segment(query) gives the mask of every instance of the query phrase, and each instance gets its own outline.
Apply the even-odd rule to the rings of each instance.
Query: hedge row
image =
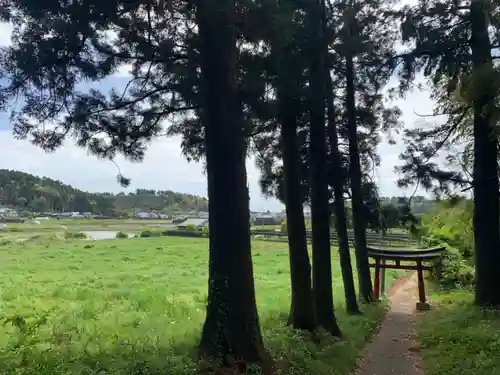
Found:
[[[169,230],[162,230],[164,231],[156,230],[144,230],[140,235],[140,237],[146,238],[150,237],[171,236],[187,237],[198,238],[208,238],[208,233],[199,231],[191,231]]]

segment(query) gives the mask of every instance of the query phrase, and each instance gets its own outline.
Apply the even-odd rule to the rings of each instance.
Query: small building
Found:
[[[139,219],[158,219],[159,217],[159,215],[155,213],[147,212],[140,212],[136,214],[136,218]]]
[[[13,217],[18,217],[18,211],[14,209],[4,207],[0,207],[0,217],[12,218]]]
[[[194,226],[198,229],[202,229],[206,227],[208,227],[209,220],[208,219],[200,218],[188,218],[181,223],[177,224],[177,228],[180,230],[187,230],[188,228],[189,227]]]
[[[282,220],[281,221],[278,217],[271,215],[258,215],[260,216],[256,216],[253,220],[253,225],[258,226],[265,226],[269,225],[269,226],[281,224]]]

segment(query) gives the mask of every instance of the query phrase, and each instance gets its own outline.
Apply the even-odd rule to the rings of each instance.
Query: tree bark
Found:
[[[310,36],[310,89],[310,142],[311,198],[312,242],[313,266],[313,284],[315,308],[319,325],[334,335],[340,335],[340,330],[335,317],[334,310],[332,284],[331,255],[329,225],[329,199],[326,161],[325,94],[325,65],[323,53],[323,15],[325,8],[323,0],[315,0],[310,2],[308,9]]]
[[[288,323],[296,329],[312,331],[317,327],[314,306],[314,301],[311,280],[311,266],[308,252],[306,231],[303,208],[303,202],[304,198],[301,189],[301,182],[299,173],[300,157],[298,149],[297,124],[297,112],[298,104],[295,99],[298,95],[298,81],[302,72],[302,67],[293,64],[293,46],[279,36],[272,43],[272,61],[276,64],[278,111],[278,121],[281,125],[281,144],[283,157],[284,187],[284,200],[287,218],[287,233],[288,237],[291,285],[291,305]]]
[[[197,11],[197,21],[199,26],[203,108],[202,115],[205,132],[209,209],[210,242],[209,247],[209,279],[207,312],[199,348],[201,356],[219,361],[226,366],[233,366],[235,361],[261,363],[266,357],[260,330],[255,295],[251,254],[249,204],[245,161],[246,157],[245,141],[242,123],[242,111],[238,96],[236,81],[237,56],[234,17],[235,0],[206,0],[199,3]]]
[[[356,262],[358,274],[359,292],[364,301],[368,303],[373,302],[373,296],[367,248],[366,231],[366,223],[363,214],[362,175],[360,161],[356,119],[355,88],[355,78],[354,65],[352,53],[348,51],[346,55],[346,97],[347,123],[349,143],[350,169],[350,173],[352,200],[353,226],[354,230]]]
[[[286,99],[286,95],[279,95],[280,106],[281,138],[283,154],[284,184],[284,195],[286,208],[291,278],[291,287],[292,295],[289,322],[295,329],[313,331],[316,327],[314,304],[311,281],[311,268],[307,246],[306,228],[304,218],[299,170],[299,161],[296,120],[293,114],[294,103]]]
[[[333,92],[332,79],[330,74],[327,70],[325,79],[326,79],[327,114],[328,120],[328,135],[329,139],[331,160],[334,177],[333,181],[335,222],[337,234],[339,242],[339,252],[344,288],[347,312],[354,315],[360,313],[359,307],[357,301],[349,246],[347,222],[344,200],[344,184],[345,180],[340,162],[340,157],[338,147],[338,141],[337,128],[335,118],[335,111],[333,99]]]
[[[500,307],[500,290],[497,286],[498,280],[498,266],[500,262],[500,225],[498,173],[497,158],[498,154],[497,137],[493,128],[492,117],[493,98],[490,89],[486,88],[481,92],[475,93],[473,104],[474,120],[473,128],[474,140],[474,230],[476,258],[476,285],[475,300],[478,305],[486,307]],[[487,10],[483,1],[472,1],[470,5],[471,33],[471,44],[473,67],[473,73],[492,71],[491,44],[488,33]],[[486,74],[480,74],[479,79],[484,79]]]

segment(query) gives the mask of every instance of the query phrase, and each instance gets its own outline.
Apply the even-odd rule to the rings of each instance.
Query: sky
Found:
[[[180,137],[165,137],[155,140],[150,146],[142,163],[131,163],[118,156],[116,160],[122,174],[132,180],[130,187],[124,189],[117,183],[116,176],[118,172],[116,165],[108,161],[100,160],[68,141],[55,153],[48,154],[27,141],[15,140],[12,135],[12,128],[7,113],[0,113],[0,148],[2,155],[0,159],[0,169],[8,169],[21,171],[62,181],[76,188],[92,192],[104,192],[132,191],[138,188],[162,190],[167,190],[205,196],[207,186],[202,164],[188,163],[182,155],[180,147]],[[406,190],[398,189],[396,183],[398,177],[393,168],[400,164],[399,155],[405,147],[397,136],[397,145],[390,145],[384,140],[380,145],[378,150],[381,157],[381,166],[376,170],[375,179],[380,187],[380,194],[384,196],[393,196],[412,195],[413,189]],[[403,115],[401,119],[407,127],[412,127],[419,118],[417,114],[431,114],[434,105],[427,90],[415,89],[404,98],[391,102],[401,108]],[[249,157],[247,165],[251,209],[259,211],[281,211],[284,207],[277,200],[264,198],[260,192],[259,183],[259,172],[253,160]],[[106,92],[113,87],[123,87],[128,80],[126,71],[122,71],[96,87]],[[4,46],[10,44],[11,30],[9,25],[0,23],[0,45]],[[388,84],[389,87],[397,84],[395,80]]]

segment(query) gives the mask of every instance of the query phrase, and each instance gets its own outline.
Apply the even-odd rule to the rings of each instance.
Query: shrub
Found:
[[[65,231],[64,234],[64,238],[67,239],[86,239],[87,237],[85,233],[79,232]]]
[[[24,210],[19,212],[19,216],[25,218],[31,218],[33,217],[33,213],[29,211]]]
[[[119,239],[125,239],[129,237],[127,233],[120,231],[116,233],[116,238]]]
[[[0,222],[3,223],[24,223],[25,220],[21,218],[17,217],[0,217]]]
[[[161,231],[145,230],[141,232],[140,237],[142,238],[155,237],[159,237],[163,234],[162,233]]]
[[[193,224],[190,224],[186,225],[186,230],[192,232],[198,231],[197,230],[197,226]]]
[[[208,232],[203,233],[205,232],[190,231],[170,230],[166,230],[162,232],[163,235],[168,236],[190,237],[198,238],[207,237],[208,237]]]
[[[450,288],[469,287],[473,285],[475,281],[474,264],[474,242],[472,222],[472,214],[473,210],[471,202],[463,200],[453,205],[449,203],[441,204],[434,214],[424,216],[418,231],[423,235],[422,241],[427,247],[441,246],[445,245],[447,249],[442,258],[436,262],[432,275],[443,287]]]

